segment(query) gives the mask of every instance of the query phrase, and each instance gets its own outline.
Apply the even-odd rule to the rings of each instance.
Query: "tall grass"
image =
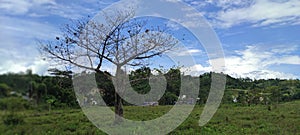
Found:
[[[190,134],[268,134],[290,134],[292,135],[300,133],[300,100],[291,102],[280,104],[270,110],[268,106],[260,105],[246,107],[231,105],[222,105],[209,123],[202,127],[198,126],[198,121],[200,117],[203,107],[197,105],[191,114],[177,129],[170,133],[171,135]],[[4,124],[6,112],[4,111],[0,111],[0,133],[9,135],[14,134],[47,134],[51,135],[64,134],[105,134],[95,127],[86,117],[80,109],[67,109],[63,110],[53,110],[50,112],[46,110],[45,111],[23,110],[14,113],[22,116],[23,120],[24,120],[22,124]],[[144,121],[154,119],[161,116],[169,111],[172,106],[141,107],[131,106],[124,107],[126,118],[134,120],[142,120]]]

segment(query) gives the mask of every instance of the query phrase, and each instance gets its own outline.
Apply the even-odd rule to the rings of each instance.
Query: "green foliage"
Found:
[[[28,101],[18,97],[10,97],[6,98],[1,98],[0,101],[0,107],[1,107],[0,109],[3,110],[15,111],[19,111],[26,110],[31,108],[30,103]]]
[[[28,96],[36,105],[47,105],[47,100],[49,96],[55,97],[56,100],[52,107],[70,107],[77,108],[79,107],[73,90],[71,76],[72,72],[53,69],[54,70],[50,70],[55,76],[40,76],[32,74],[30,71],[20,74],[10,74],[0,75],[0,97],[8,97],[10,91],[14,91],[18,93],[18,95]],[[264,104],[266,105],[283,102],[292,101],[300,98],[300,80],[283,80],[279,79],[259,80],[252,80],[249,78],[234,78],[227,75],[226,78],[226,88],[222,102],[225,103],[235,103],[232,101],[236,99],[238,105],[248,105]],[[177,100],[176,96],[179,96],[181,85],[181,77],[196,79],[199,79],[200,85],[199,97],[198,104],[205,104],[211,87],[211,76],[212,72],[203,74],[198,77],[194,76],[188,76],[181,73],[179,68],[172,68],[165,71],[154,69],[160,74],[165,76],[167,83],[166,91],[159,101],[160,105],[172,105]],[[115,91],[112,81],[113,74],[112,76],[107,72],[98,72],[96,75],[96,79],[99,90],[100,93],[107,105],[112,106],[114,105]],[[144,94],[148,93],[151,89],[149,82],[149,78],[151,74],[151,69],[148,67],[142,67],[137,69],[129,74],[129,78],[133,87],[133,89],[139,93]],[[125,105],[129,105],[126,102]]]
[[[167,82],[167,85],[166,92],[170,92],[178,96],[179,96],[180,90],[181,77],[181,73],[179,68],[172,68],[165,74],[164,74],[166,78]]]
[[[211,73],[206,73],[198,77],[189,76],[181,74],[179,69],[173,68],[165,72],[157,70],[158,72],[166,77],[167,83],[166,91],[159,101],[159,105],[173,105],[177,101],[181,85],[181,76],[190,79],[199,79],[200,85],[199,98],[198,102],[201,106],[197,106],[191,115],[183,124],[170,134],[192,134],[196,133],[207,134],[278,134],[295,134],[300,132],[299,123],[300,112],[299,107],[300,101],[294,101],[300,99],[300,80],[283,80],[279,79],[259,80],[252,80],[248,78],[233,78],[227,75],[227,81],[226,88],[221,107],[212,120],[205,127],[198,127],[198,120],[200,116],[203,104],[206,102],[211,85]],[[70,108],[78,108],[78,104],[72,86],[72,82],[69,72],[59,72],[58,76],[41,76],[35,75],[28,71],[27,73],[19,74],[12,74],[0,75],[0,119],[3,123],[0,127],[0,133],[7,134],[104,134],[91,123],[87,119],[80,110],[75,110]],[[170,110],[172,106],[139,107],[135,106],[126,106],[124,109],[124,117],[134,120],[150,120],[162,116]],[[112,81],[113,76],[106,72],[100,72],[95,75],[100,93],[107,105],[114,106],[114,87]],[[149,77],[152,71],[147,67],[143,67],[130,73],[129,77],[134,90],[142,94],[148,93],[151,89],[149,82]],[[193,91],[192,84],[186,84],[186,87]],[[12,90],[17,92],[16,96],[9,95]],[[22,99],[20,94],[24,97],[29,96],[28,100]],[[68,108],[70,110],[57,110]],[[232,101],[236,99],[236,104]]]
[[[149,83],[149,78],[151,74],[151,69],[147,67],[144,67],[140,68],[136,70],[131,72],[129,76],[131,81],[131,84],[135,91],[136,91],[141,94],[145,94],[149,92],[151,89]]]
[[[11,90],[11,89],[8,85],[4,83],[0,83],[0,98],[8,96],[8,95]]]
[[[107,72],[100,72],[96,74],[96,80],[99,90],[100,88],[100,93],[102,97],[108,106],[112,106],[114,105],[114,101],[115,97],[114,92],[115,91],[111,78],[112,76]]]
[[[178,96],[173,93],[169,92],[166,92],[163,97],[159,100],[159,104],[162,105],[174,105],[176,102],[178,98]]]
[[[18,112],[23,111],[31,108],[29,102],[21,98],[17,97],[10,97],[8,98],[4,98],[0,99],[0,104],[1,110],[4,110],[5,112],[2,118],[3,123],[8,126],[12,125],[13,126],[21,124],[24,124],[24,120],[23,116],[17,113]]]
[[[52,99],[47,99],[46,102],[51,105],[52,104],[55,102],[55,99],[54,99],[50,98]]]
[[[213,118],[204,127],[199,127],[198,122],[199,119],[203,110],[202,106],[196,106],[188,118],[178,127],[170,133],[170,135],[201,134],[256,134],[298,134],[300,131],[299,125],[300,111],[299,107],[300,101],[292,101],[294,102],[280,103],[276,109],[275,108],[269,111],[266,106],[261,105],[251,106],[249,107],[237,106],[230,104],[223,104],[217,111]],[[53,135],[60,134],[95,134],[106,135],[91,123],[81,110],[73,109],[65,109],[63,110],[55,110],[51,113],[44,111],[39,112],[27,110],[25,110],[18,113],[24,115],[13,116],[12,122],[16,118],[22,116],[24,124],[18,124],[12,127],[12,125],[0,124],[0,134],[49,134]],[[143,121],[155,119],[167,113],[173,106],[138,107],[140,106],[125,106],[124,108],[125,118],[132,120],[143,120]],[[3,122],[3,116],[7,116],[2,112],[0,110],[0,118]]]
[[[3,123],[7,126],[14,125],[24,124],[24,120],[23,116],[13,113],[9,113],[8,115],[4,115],[2,119],[3,119]]]
[[[46,101],[48,105],[49,112],[50,112],[53,104],[55,103],[56,99],[53,97],[47,97],[47,100]]]

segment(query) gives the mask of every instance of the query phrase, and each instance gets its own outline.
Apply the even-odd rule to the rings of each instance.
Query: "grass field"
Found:
[[[222,105],[209,123],[202,127],[198,126],[198,121],[200,117],[203,107],[199,106],[196,106],[192,113],[185,122],[170,134],[222,134],[228,134],[232,135],[247,134],[289,134],[293,135],[300,134],[300,101],[294,101],[292,102],[284,103],[271,107],[271,110],[266,106],[259,105],[255,106],[245,107],[230,105]],[[45,111],[28,110],[19,112],[14,112],[14,115],[23,118],[24,121],[15,125],[8,125],[3,122],[8,113],[5,111],[0,111],[1,118],[0,133],[9,135],[18,134],[35,134],[39,135],[44,134],[54,135],[65,134],[105,134],[96,128],[87,118],[80,109],[66,109],[64,110],[52,110],[51,112]],[[156,118],[168,112],[172,106],[141,107],[127,106],[129,107],[125,107],[125,117],[134,120],[147,120]]]

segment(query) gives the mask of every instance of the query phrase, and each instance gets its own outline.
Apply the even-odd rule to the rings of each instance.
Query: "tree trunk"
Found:
[[[124,71],[122,71],[121,66],[117,66],[116,76],[114,77],[116,77],[115,84],[115,123],[119,123],[123,121],[123,110],[122,99],[120,95],[121,94],[124,92],[125,85],[124,82]]]
[[[123,117],[123,110],[122,99],[116,91],[115,94],[115,123],[119,123],[123,121],[121,117]]]

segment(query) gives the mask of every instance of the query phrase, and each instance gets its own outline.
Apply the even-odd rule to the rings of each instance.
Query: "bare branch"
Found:
[[[45,53],[51,59],[61,61],[65,63],[71,64],[76,67],[92,70],[97,72],[100,71],[104,61],[111,63],[118,66],[128,65],[135,66],[143,65],[143,59],[149,59],[158,56],[171,49],[178,43],[174,38],[163,33],[166,32],[158,27],[146,28],[147,24],[145,20],[141,20],[133,19],[134,15],[133,8],[128,10],[116,11],[113,14],[109,13],[104,13],[106,23],[100,23],[96,20],[73,21],[73,24],[67,24],[63,30],[63,37],[56,37],[56,41],[45,43],[41,43],[41,51]],[[88,63],[87,65],[77,60],[84,60],[84,62]]]

